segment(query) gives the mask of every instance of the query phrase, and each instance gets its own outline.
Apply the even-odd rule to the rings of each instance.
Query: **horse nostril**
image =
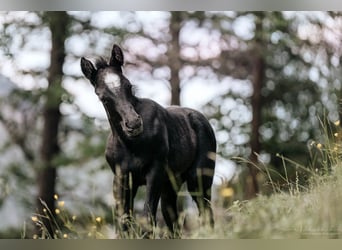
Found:
[[[126,128],[131,129],[133,129],[132,125],[128,122],[125,122],[125,124]]]
[[[139,116],[138,118],[132,121],[126,121],[125,124],[126,128],[132,130],[140,128],[142,125],[142,120]]]

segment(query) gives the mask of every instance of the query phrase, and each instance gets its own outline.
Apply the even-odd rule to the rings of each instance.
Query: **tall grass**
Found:
[[[282,188],[278,187],[277,183],[273,182],[272,174],[268,168],[259,167],[268,180],[273,190],[273,195],[260,195],[255,199],[247,201],[234,201],[232,205],[226,210],[216,209],[216,226],[214,231],[209,232],[207,228],[200,228],[192,233],[189,238],[342,238],[342,179],[341,144],[342,136],[340,133],[340,123],[335,121],[335,124],[321,124],[324,129],[324,137],[322,142],[311,142],[309,146],[311,147],[311,166],[303,166],[291,160],[279,155],[283,161],[285,172],[284,176],[281,176],[287,185],[287,191]],[[288,180],[286,169],[287,164],[295,167],[298,170],[295,181]],[[299,173],[305,173],[310,176],[305,187],[301,186],[298,181]]]
[[[182,238],[228,238],[232,239],[237,238],[342,238],[342,164],[337,164],[334,168],[333,172],[328,175],[323,175],[313,174],[313,178],[309,187],[305,190],[298,191],[295,184],[291,192],[278,192],[269,196],[264,195],[260,195],[255,199],[247,201],[234,201],[232,205],[226,210],[215,209],[215,228],[212,229],[208,226],[200,226],[200,222],[194,221],[195,226],[190,231],[184,230]],[[60,217],[53,220],[57,229],[54,235],[43,234],[43,238],[59,238],[63,239],[82,238],[93,238],[97,239],[112,238],[144,238],[143,232],[139,226],[139,219],[133,223],[129,234],[119,230],[119,234],[115,234],[111,221],[107,224],[103,218],[92,215],[88,218],[79,223],[77,218],[70,216],[63,210],[55,216]],[[155,228],[153,238],[167,238],[166,228]],[[33,220],[39,223],[39,215],[34,215]],[[42,224],[42,232],[47,232]]]
[[[149,238],[156,239],[169,237],[167,230],[165,228],[153,227],[147,234],[145,229],[148,228],[146,222],[142,216],[137,216],[128,221],[127,218],[116,219],[113,205],[112,210],[112,214],[110,218],[103,217],[90,213],[87,215],[80,217],[70,214],[67,208],[67,203],[62,200],[61,201],[56,193],[55,196],[57,206],[54,212],[50,211],[45,202],[41,201],[44,208],[43,210],[43,214],[33,214],[31,218],[32,222],[39,230],[39,234],[33,234],[32,239],[114,239],[118,238],[123,239],[140,239]],[[26,238],[30,237],[30,231],[35,231],[25,226],[22,232],[22,238]],[[46,225],[42,222],[48,220],[52,228],[54,228],[54,232],[50,234]],[[128,227],[127,231],[122,229],[122,223],[125,221]]]
[[[107,238],[106,234],[107,228],[105,227],[106,223],[104,218],[100,216],[97,216],[91,213],[88,215],[80,218],[75,215],[70,214],[66,208],[66,204],[63,200],[59,200],[57,193],[55,195],[57,206],[53,214],[50,210],[44,201],[41,202],[44,208],[43,211],[44,214],[33,214],[31,218],[32,221],[39,230],[40,231],[39,235],[37,234],[33,234],[33,239],[80,239],[84,238],[93,239],[102,239]],[[43,222],[47,219],[54,230],[54,231],[51,235],[46,226]],[[24,232],[22,236],[26,236],[26,232]]]
[[[292,185],[292,192],[278,192],[270,196],[260,195],[255,199],[247,201],[234,201],[232,205],[226,210],[222,210],[218,209],[214,210],[215,214],[215,228],[212,229],[208,226],[200,226],[200,222],[195,221],[195,226],[189,231],[183,231],[183,238],[262,238],[342,238],[342,164],[338,163],[330,175],[323,175],[313,174],[313,178],[309,187],[305,190],[298,191],[296,185]],[[87,238],[99,239],[110,238],[144,238],[143,232],[139,226],[139,220],[133,222],[131,229],[129,234],[119,230],[119,234],[114,233],[113,227],[111,221],[107,224],[103,218],[92,215],[79,223],[77,218],[67,214],[65,210],[61,210],[56,216],[57,218],[52,220],[56,228],[55,235],[48,235],[42,223],[43,238],[59,238],[64,239]],[[155,228],[153,238],[167,238],[166,229]],[[40,215],[34,215],[37,217],[32,217],[38,224],[40,220]]]
[[[182,238],[220,238],[333,238],[342,238],[342,183],[341,138],[339,131],[340,125],[337,121],[332,129],[324,131],[326,135],[324,142],[313,142],[309,144],[312,148],[311,157],[313,162],[311,166],[303,166],[291,160],[279,155],[283,162],[285,174],[281,177],[288,189],[280,188],[277,183],[273,181],[274,175],[268,167],[258,166],[272,187],[272,195],[261,195],[250,201],[236,200],[227,209],[219,208],[214,209],[215,219],[215,228],[211,230],[210,226],[203,225],[195,218],[191,230],[186,229],[182,230]],[[130,233],[123,232],[118,227],[116,234],[114,230],[113,221],[107,221],[99,216],[91,215],[87,218],[80,219],[68,214],[62,201],[57,200],[59,212],[55,214],[57,218],[49,218],[56,230],[54,235],[48,235],[44,225],[40,224],[42,216],[51,216],[51,212],[47,210],[44,215],[33,215],[32,220],[42,229],[42,238],[144,238],[144,234],[138,217],[132,221]],[[153,228],[152,238],[168,238],[166,227]],[[286,165],[294,166],[298,171],[294,182],[288,179]],[[301,186],[298,180],[303,172],[310,176],[305,187]],[[315,167],[318,160],[323,168],[319,169]]]
[[[321,177],[315,175],[315,179],[306,191],[281,192],[268,196],[260,196],[253,200],[247,201],[235,201],[231,207],[218,216],[215,232],[208,237],[219,238],[340,238],[342,235],[342,167],[341,165],[336,168],[333,175]],[[204,235],[202,231],[202,234],[193,234],[194,239],[199,235]]]

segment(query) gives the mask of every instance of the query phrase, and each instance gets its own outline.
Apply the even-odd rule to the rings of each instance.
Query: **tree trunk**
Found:
[[[252,62],[252,72],[253,94],[251,98],[252,110],[252,124],[250,144],[251,153],[249,159],[250,163],[248,164],[249,172],[246,182],[246,198],[250,199],[255,197],[259,191],[259,187],[257,177],[258,171],[259,171],[257,167],[258,163],[258,154],[260,153],[261,147],[259,135],[259,129],[261,125],[261,117],[262,103],[261,90],[263,85],[265,69],[265,64],[263,56],[262,37],[262,18],[263,20],[262,13],[258,13],[256,16],[256,28],[255,32],[256,36],[255,40],[255,44]]]
[[[171,105],[180,105],[180,90],[181,92],[180,84],[180,80],[179,73],[181,68],[180,51],[180,45],[179,36],[181,27],[182,17],[182,12],[171,12],[170,28],[171,40],[169,44],[168,51],[168,55],[170,71],[171,101]]]
[[[259,191],[259,187],[257,179],[258,169],[257,170],[258,160],[258,156],[257,156],[260,152],[261,146],[259,136],[259,130],[261,123],[261,110],[262,106],[261,97],[261,91],[264,74],[264,62],[261,57],[257,57],[254,61],[253,66],[253,93],[251,102],[252,104],[252,113],[253,117],[252,120],[252,124],[250,144],[251,152],[249,160],[250,160],[249,166],[249,176],[247,177],[246,198],[249,199],[254,198]]]
[[[43,114],[44,124],[42,136],[41,152],[40,150],[42,166],[38,173],[38,190],[37,205],[38,213],[42,215],[48,214],[50,213],[45,211],[51,211],[51,216],[55,216],[55,204],[54,199],[56,179],[57,173],[55,164],[53,160],[59,152],[58,131],[61,115],[59,108],[61,101],[62,88],[61,84],[63,75],[63,67],[65,56],[65,51],[64,44],[67,36],[68,16],[66,12],[47,12],[46,15],[51,34],[51,42],[52,44],[51,55],[48,79],[48,88],[46,92],[46,101]],[[53,237],[54,233],[54,226],[51,219],[46,218],[42,221],[50,237]],[[37,233],[38,235],[42,234],[42,228],[37,228]]]

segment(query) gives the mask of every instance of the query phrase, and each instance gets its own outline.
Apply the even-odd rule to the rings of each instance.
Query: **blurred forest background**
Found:
[[[58,199],[62,199],[68,212],[80,219],[91,215],[95,218],[106,218],[109,222],[112,215],[112,174],[105,161],[104,151],[109,128],[104,111],[93,91],[92,87],[81,74],[79,63],[81,56],[92,58],[99,56],[107,57],[114,42],[123,48],[126,61],[125,74],[136,87],[138,95],[153,99],[163,105],[181,105],[196,108],[207,116],[215,130],[218,143],[218,165],[215,180],[213,203],[217,206],[228,206],[235,199],[241,200],[254,198],[258,193],[270,194],[272,190],[268,186],[262,170],[268,169],[281,188],[282,178],[276,179],[276,172],[304,185],[307,178],[306,173],[297,167],[297,163],[312,169],[320,169],[320,147],[322,124],[327,127],[341,118],[341,94],[342,14],[337,12],[0,12],[0,237],[25,237],[33,232],[32,214],[43,214],[42,199],[54,215],[58,206]],[[295,163],[285,165],[283,155]],[[137,201],[137,209],[142,208],[141,202]]]

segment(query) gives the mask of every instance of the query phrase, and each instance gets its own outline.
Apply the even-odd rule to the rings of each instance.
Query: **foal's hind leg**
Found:
[[[171,233],[171,237],[177,237],[177,239],[180,235],[180,228],[178,223],[178,219],[177,202],[177,194],[179,190],[179,188],[172,184],[170,180],[168,180],[168,182],[164,185],[161,196],[161,208],[162,212],[165,222]]]
[[[213,212],[211,206],[211,189],[213,178],[213,168],[198,168],[192,172],[188,177],[187,182],[188,189],[194,201],[196,202],[200,215],[206,223],[209,219],[209,223],[212,228],[214,227],[214,223]]]
[[[214,133],[210,125],[203,115],[196,112],[192,112],[189,116],[190,121],[195,132],[197,141],[197,148],[196,159],[192,167],[189,171],[186,180],[188,185],[188,189],[197,204],[200,213],[205,219],[209,217],[210,226],[214,226],[213,212],[210,205],[211,197],[211,189],[214,173],[215,166],[216,146],[216,141]]]

